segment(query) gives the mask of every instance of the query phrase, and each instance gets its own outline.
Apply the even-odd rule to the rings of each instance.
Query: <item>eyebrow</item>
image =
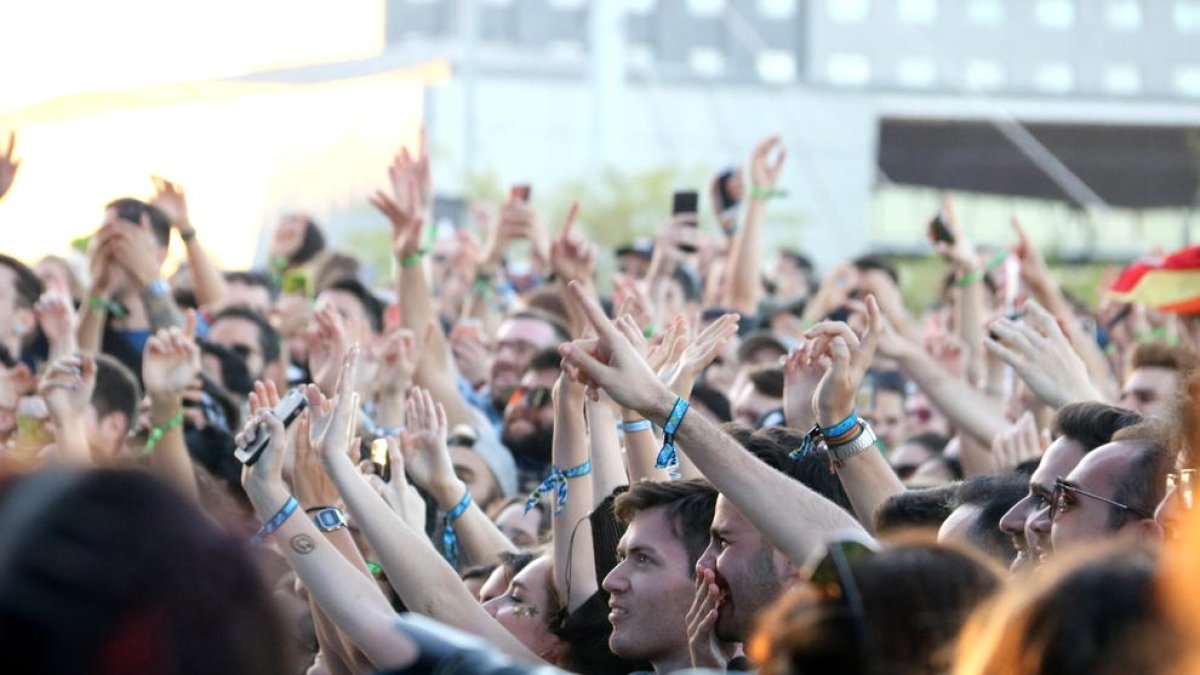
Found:
[[[515,581],[510,582],[510,587],[521,590],[528,590],[528,587],[522,582],[514,580]]]

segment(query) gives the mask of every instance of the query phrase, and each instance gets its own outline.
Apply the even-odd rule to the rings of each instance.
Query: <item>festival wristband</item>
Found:
[[[676,402],[663,428],[664,432],[663,445],[656,460],[655,467],[661,469],[673,468],[679,464],[674,441],[675,434],[689,407],[688,401],[680,396]]]
[[[1007,251],[1001,250],[987,264],[985,270],[975,270],[966,274],[961,278],[954,282],[957,287],[965,287],[982,280],[986,277],[986,274],[992,271],[1001,264],[1009,256]]]
[[[458,549],[458,539],[452,522],[458,520],[467,511],[472,502],[472,496],[470,490],[466,489],[463,496],[456,506],[446,513],[443,519],[443,555],[453,566],[457,567]]]
[[[143,449],[139,455],[139,459],[150,455],[166,433],[182,424],[184,420],[184,412],[182,409],[160,426],[153,427],[150,431]]]
[[[274,516],[268,520],[250,540],[251,545],[257,545],[263,542],[266,536],[276,531],[299,507],[299,502],[294,496],[290,496],[284,504]]]
[[[852,411],[847,418],[836,424],[822,429],[822,433],[826,438],[842,436],[854,428],[859,419],[855,411]]]
[[[787,191],[782,189],[770,189],[757,186],[752,186],[750,192],[751,197],[758,199],[775,199],[782,198],[787,196]]]
[[[542,500],[543,496],[556,490],[556,502],[554,511],[556,515],[562,512],[567,502],[568,492],[568,480],[589,475],[592,469],[591,462],[588,460],[578,466],[565,470],[552,466],[546,479],[534,489],[526,500],[525,513],[529,512]]]
[[[653,426],[649,420],[642,419],[630,422],[618,422],[617,425],[618,430],[626,434],[631,433],[651,430]]]

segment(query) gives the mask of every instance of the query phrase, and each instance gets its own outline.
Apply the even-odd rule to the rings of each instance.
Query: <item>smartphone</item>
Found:
[[[697,191],[677,191],[673,193],[672,206],[672,216],[675,221],[694,228],[698,226],[698,204],[699,196]],[[681,242],[677,246],[680,251],[687,253],[695,253],[698,249],[696,245],[686,242]]]
[[[282,421],[285,428],[290,425],[307,406],[307,399],[300,388],[296,388],[289,391],[273,410],[274,414]],[[238,447],[233,455],[246,466],[250,466],[257,462],[258,458],[265,449],[270,440],[270,436],[263,425],[259,426],[254,440],[246,447]]]
[[[510,193],[511,197],[526,203],[530,202],[531,192],[531,184],[518,184],[511,187]]]
[[[943,220],[941,213],[938,213],[930,222],[928,228],[928,235],[931,241],[936,242],[942,242],[953,245],[955,241],[953,235]]]
[[[140,202],[133,200],[120,200],[116,207],[118,217],[135,225],[141,225],[142,217],[147,211],[146,205]]]
[[[717,206],[718,212],[723,213],[737,206],[740,202],[739,197],[734,195],[732,192],[730,183],[734,180],[737,174],[735,169],[731,168],[723,171],[716,176],[716,192],[719,203]]]

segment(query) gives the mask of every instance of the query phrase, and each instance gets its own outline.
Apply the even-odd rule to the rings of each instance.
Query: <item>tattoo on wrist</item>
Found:
[[[306,555],[312,553],[316,547],[314,540],[306,534],[301,534],[294,537],[290,540],[290,544],[294,551],[302,555]]]

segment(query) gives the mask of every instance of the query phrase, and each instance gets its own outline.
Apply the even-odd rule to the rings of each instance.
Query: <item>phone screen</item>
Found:
[[[282,421],[285,428],[291,424],[307,405],[307,399],[301,389],[291,389],[273,410],[274,414]],[[270,437],[261,424],[255,438],[247,447],[238,447],[233,455],[246,466],[253,465],[257,460],[270,441]]]
[[[694,191],[678,191],[673,194],[672,211],[672,216],[694,215],[698,214],[698,192]],[[697,222],[693,219],[686,224],[695,226]]]
[[[513,198],[528,203],[531,196],[531,185],[527,184],[519,184],[512,187],[510,193]]]

